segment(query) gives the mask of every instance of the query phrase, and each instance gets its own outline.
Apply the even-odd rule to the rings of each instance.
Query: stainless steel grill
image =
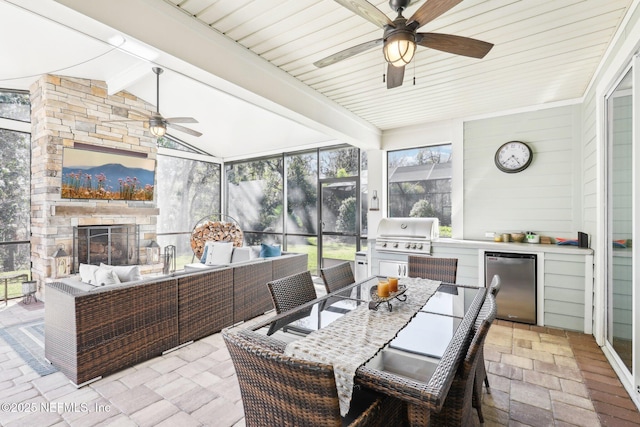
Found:
[[[414,254],[430,254],[431,250],[431,242],[439,238],[439,222],[438,218],[384,218],[379,222],[376,238],[375,250],[378,252],[386,252]]]

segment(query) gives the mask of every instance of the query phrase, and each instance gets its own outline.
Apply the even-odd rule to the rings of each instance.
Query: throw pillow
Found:
[[[255,259],[260,258],[261,246],[259,245],[253,245],[255,246],[250,246],[250,259]]]
[[[102,267],[97,269],[95,274],[96,286],[102,286],[116,284],[122,283],[116,273],[113,269],[106,268],[102,268]]]
[[[200,260],[201,263],[205,264],[210,248],[213,248],[214,241],[206,241],[205,244],[203,251],[203,253]]]
[[[140,268],[138,265],[122,266],[110,266],[112,265],[101,264],[99,267],[113,270],[118,277],[121,283],[129,282],[132,281],[141,280],[142,276],[140,272]]]
[[[262,243],[261,246],[260,257],[263,258],[276,257],[281,256],[281,250],[280,245],[270,245]]]
[[[94,265],[83,264],[81,263],[79,267],[79,271],[80,277],[82,282],[90,284],[96,285],[95,273],[98,269],[98,266]]]
[[[230,263],[233,249],[233,244],[230,242],[212,242],[212,246],[207,254],[206,265],[221,265]]]
[[[208,252],[208,245],[205,244],[202,255],[200,259],[200,261],[203,265],[206,261],[206,259]]]
[[[231,263],[234,263],[248,261],[251,259],[251,248],[247,247],[234,247],[231,259]]]

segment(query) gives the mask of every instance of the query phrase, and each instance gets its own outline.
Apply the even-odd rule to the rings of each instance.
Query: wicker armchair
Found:
[[[450,426],[465,427],[477,424],[476,420],[473,415],[473,399],[476,368],[479,362],[479,356],[489,329],[496,315],[496,305],[490,303],[487,311],[478,315],[482,320],[479,328],[476,330],[464,360],[458,370],[448,393],[441,411],[430,414],[430,421],[431,425],[440,426]],[[487,299],[493,302],[493,297],[488,295]]]
[[[457,269],[458,258],[441,258],[429,256],[422,256],[408,255],[408,277],[417,278],[422,278],[441,281],[449,283],[456,283]]]
[[[248,427],[257,426],[337,426],[345,425],[366,426],[402,425],[402,405],[400,401],[389,397],[384,397],[369,391],[354,392],[350,413],[343,419],[340,414],[339,403],[334,372],[332,366],[289,357],[240,334],[234,335],[225,330],[223,336],[232,359],[240,387],[245,415],[245,422]]]
[[[354,283],[356,282],[349,262],[345,262],[334,266],[321,269],[321,274],[327,293],[334,292]]]
[[[278,314],[292,309],[312,300],[317,298],[315,288],[309,270],[301,273],[296,274],[272,281],[267,283],[274,305],[275,309]]]
[[[490,394],[490,388],[485,366],[484,353],[484,346],[482,346],[479,351],[478,362],[476,369],[474,385],[473,404],[477,411],[480,422],[484,422],[482,411],[482,384],[484,383],[489,394]],[[477,330],[480,326],[483,318],[492,311],[497,310],[496,300],[495,299],[501,287],[501,280],[499,275],[494,275],[491,283],[489,286],[489,292],[481,309],[473,329]]]

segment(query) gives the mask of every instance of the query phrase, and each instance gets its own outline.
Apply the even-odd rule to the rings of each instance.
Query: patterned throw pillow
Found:
[[[120,279],[114,270],[107,268],[98,268],[95,274],[96,286],[101,286],[117,284],[121,283]]]
[[[208,265],[224,265],[230,263],[233,250],[233,244],[230,242],[210,242],[212,243],[209,247],[205,264]],[[209,245],[210,241],[206,243]]]

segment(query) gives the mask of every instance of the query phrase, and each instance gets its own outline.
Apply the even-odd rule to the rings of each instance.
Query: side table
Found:
[[[37,301],[35,294],[37,290],[37,281],[23,281],[22,284],[22,288],[23,298],[22,302],[25,304],[30,304],[32,297],[35,303]]]

